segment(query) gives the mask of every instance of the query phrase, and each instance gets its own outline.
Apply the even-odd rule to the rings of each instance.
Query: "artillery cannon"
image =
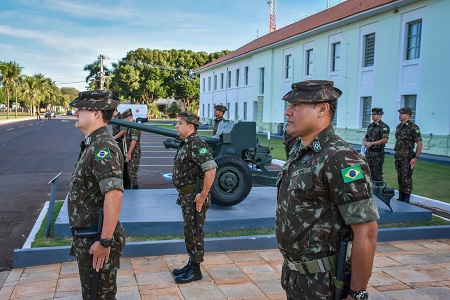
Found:
[[[231,206],[242,202],[250,192],[253,182],[264,185],[275,186],[276,179],[279,172],[278,170],[268,170],[267,167],[271,165],[272,157],[270,154],[270,148],[260,145],[259,141],[256,137],[256,122],[240,122],[235,124],[231,123],[222,122],[219,126],[217,134],[213,137],[199,135],[207,143],[213,152],[213,157],[216,162],[218,167],[213,185],[211,189],[211,199],[213,203],[222,206]],[[172,137],[172,139],[167,139],[163,143],[166,148],[171,148],[178,149],[180,145],[181,141],[175,130],[173,130],[151,125],[146,125],[133,122],[129,122],[117,119],[114,119],[109,122],[113,124],[136,129],[165,136]]]

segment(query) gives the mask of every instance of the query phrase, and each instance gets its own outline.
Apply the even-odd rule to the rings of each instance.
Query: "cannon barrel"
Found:
[[[179,138],[177,134],[176,130],[168,129],[152,125],[146,125],[139,123],[126,121],[118,119],[112,119],[109,124],[118,125],[124,127],[137,129],[143,131],[157,134],[170,137]],[[220,143],[220,139],[210,137],[206,136],[199,136],[209,145],[214,147],[216,145]]]

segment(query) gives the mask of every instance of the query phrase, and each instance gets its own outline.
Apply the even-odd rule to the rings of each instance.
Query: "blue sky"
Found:
[[[116,62],[125,56],[128,51],[139,48],[162,49],[186,49],[197,51],[215,52],[226,49],[235,50],[259,36],[269,33],[269,6],[266,0],[101,0],[94,1],[78,0],[0,0],[0,61],[14,60],[25,69],[21,73],[29,75],[41,73],[50,78],[60,87],[74,87],[83,91],[86,85],[84,80],[87,75],[83,70],[84,66],[96,60],[99,54],[104,54],[108,59],[106,65]],[[340,0],[277,0],[277,27],[283,27],[326,8],[328,4],[336,4]]]

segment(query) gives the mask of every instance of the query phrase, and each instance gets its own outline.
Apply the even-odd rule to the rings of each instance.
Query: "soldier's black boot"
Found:
[[[406,202],[404,201],[406,201],[405,197],[405,193],[403,192],[399,192],[399,196],[398,201]]]
[[[178,276],[184,273],[189,269],[191,268],[191,265],[192,263],[190,259],[187,264],[184,267],[175,269],[172,272],[172,273],[174,276]]]
[[[410,195],[412,194],[404,193],[405,197],[405,201],[406,203],[410,203]]]
[[[201,264],[192,262],[191,266],[187,271],[180,275],[175,277],[175,282],[179,284],[189,283],[190,282],[202,279],[202,274],[200,269],[200,265]]]
[[[134,185],[133,184],[132,189],[139,189],[139,185]]]

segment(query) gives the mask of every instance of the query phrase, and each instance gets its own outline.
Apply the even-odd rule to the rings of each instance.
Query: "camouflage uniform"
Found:
[[[118,134],[121,130],[121,129],[120,125],[113,124],[112,127],[112,135],[114,136]],[[119,137],[121,138],[116,139],[117,145],[118,145],[121,152],[123,155],[123,136]],[[118,113],[116,117],[113,118],[120,120],[122,119],[122,118],[120,113]]]
[[[286,157],[287,159],[289,158],[289,154],[292,148],[296,142],[297,139],[293,137],[289,134],[288,134],[285,129],[284,134],[284,138],[283,143],[285,146]]]
[[[141,131],[133,128],[127,128],[126,139],[127,148],[130,149],[131,141],[136,140],[135,146],[131,154],[131,160],[127,162],[127,166],[129,179],[133,188],[138,186],[138,172],[141,155],[141,149],[140,145]]]
[[[172,179],[174,185],[180,193],[176,203],[181,206],[184,222],[184,233],[186,248],[191,261],[197,263],[203,262],[204,256],[204,224],[206,216],[206,212],[211,201],[209,194],[201,210],[199,223],[200,231],[200,236],[195,236],[195,210],[196,206],[195,197],[197,193],[195,189],[196,179],[198,176],[202,181],[205,171],[216,168],[217,166],[212,156],[212,153],[208,145],[195,132],[182,141],[175,157]]]
[[[282,269],[281,284],[285,291],[288,299],[304,299],[308,300],[333,299],[335,289],[332,285],[332,277],[335,275],[331,256],[337,253],[341,241],[352,241],[353,233],[350,225],[370,222],[379,218],[377,207],[373,199],[369,168],[364,158],[335,133],[333,127],[329,125],[319,133],[309,145],[302,145],[299,138],[293,147],[288,159],[278,177],[277,186],[276,235],[279,250],[285,259]],[[338,89],[333,87],[333,83],[329,81],[314,80],[292,84],[292,91],[284,96],[283,100],[295,103],[312,104],[336,100],[343,93]],[[312,267],[300,271],[292,266],[300,266],[302,262]],[[323,266],[313,268],[312,265]]]
[[[216,118],[215,118],[214,122],[213,135],[216,135],[220,122],[225,122],[226,120],[223,116],[222,117]],[[228,110],[225,105],[215,105],[214,108],[215,110],[220,111],[224,113]]]
[[[111,190],[123,190],[122,173],[123,157],[117,145],[106,126],[97,129],[82,141],[79,157],[72,175],[68,197],[68,205],[69,225],[74,229],[95,228],[99,221],[99,212],[104,204],[104,194]],[[117,291],[116,277],[123,248],[125,244],[125,232],[120,222],[118,222],[114,231],[109,261],[105,263],[100,271],[97,293],[97,299],[114,299]],[[91,280],[93,273],[93,255],[89,254],[90,247],[94,241],[89,238],[74,238],[71,246],[70,255],[75,256],[78,263],[83,299],[89,299]],[[88,97],[88,106],[96,101],[88,96],[101,98],[106,92],[91,91],[80,93],[78,98],[72,102],[71,106],[89,110],[89,107],[84,107],[82,102]],[[109,101],[100,98],[98,105],[112,105]],[[82,94],[87,94],[83,101]]]
[[[414,144],[422,140],[420,129],[418,126],[411,121],[408,121],[404,124],[400,123],[396,128],[396,134],[395,132],[396,141],[394,149],[395,151],[394,158],[394,162],[397,173],[397,177],[399,188],[399,192],[408,194],[412,194],[413,182],[412,177],[413,169],[411,169],[410,162],[413,157],[415,157],[414,148]]]
[[[384,153],[384,145],[374,145],[367,149],[365,154],[371,173],[372,180],[377,181],[383,181],[383,167],[385,154]],[[366,137],[367,141],[372,142],[380,140],[384,138],[389,138],[390,129],[387,124],[380,120],[378,123],[373,122],[369,125],[367,130]]]

